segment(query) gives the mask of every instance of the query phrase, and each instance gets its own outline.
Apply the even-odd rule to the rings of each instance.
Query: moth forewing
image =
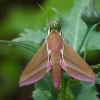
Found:
[[[30,62],[24,70],[20,78],[19,85],[22,86],[31,84],[39,80],[44,77],[44,76],[46,72],[46,70],[48,58],[47,55],[48,57],[47,50],[47,45],[45,41],[43,44],[37,52]]]
[[[66,41],[63,42],[64,46],[64,58],[66,69],[67,70],[69,75],[76,79],[84,81],[93,82],[97,81],[96,80],[95,76],[92,70],[89,66],[76,52],[70,47]]]

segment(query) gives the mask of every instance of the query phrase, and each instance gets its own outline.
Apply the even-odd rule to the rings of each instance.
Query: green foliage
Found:
[[[60,87],[60,92],[58,96],[58,99],[56,100],[63,100],[61,99],[66,100],[74,100],[74,95],[71,89],[72,84],[73,84],[77,81],[75,80],[70,78],[66,79],[68,80],[62,79]]]
[[[13,41],[1,40],[0,41],[0,42],[5,43],[18,45],[22,47],[26,48],[33,51],[34,52],[36,52],[38,49],[34,46],[26,43],[22,43]]]
[[[98,96],[97,98],[96,96],[98,92],[96,91],[95,84],[93,83],[84,83],[84,84],[78,92],[76,96],[75,95],[75,100],[81,100],[79,99],[84,100],[99,100]],[[77,86],[78,86],[78,85],[77,84]]]
[[[81,13],[83,12],[85,8],[89,3],[90,0],[86,0],[85,2],[80,0],[75,0],[74,5],[69,16],[67,16],[67,20],[63,21],[65,25],[65,23],[67,23],[66,27],[63,27],[62,29],[63,35],[64,37],[73,48],[76,52],[77,51],[84,35],[86,30],[86,26],[85,24],[80,18]],[[96,34],[96,30],[92,30],[91,38],[90,39],[88,45],[88,50],[95,50],[100,49],[100,46],[98,41],[100,40],[100,34]],[[82,51],[80,52],[84,51],[85,45],[82,47]],[[61,20],[61,18],[63,17],[59,16],[60,17],[60,21],[62,21],[63,19]],[[61,23],[63,22],[59,22]]]
[[[54,87],[52,83],[51,77],[50,76],[48,72],[45,77],[41,80],[36,83],[35,86],[36,89],[35,90],[33,93],[32,97],[36,100],[41,100],[39,99],[43,100],[41,99],[46,100],[56,100],[57,96],[57,92]]]
[[[51,95],[50,91],[44,90],[46,91],[39,90],[37,89],[34,91],[34,95],[33,96],[35,100],[41,100],[39,99],[44,100],[53,100],[55,99],[51,99]]]
[[[96,76],[97,80],[97,84],[100,84],[100,71]],[[99,67],[100,69],[100,64]]]
[[[47,35],[45,32],[43,32],[44,31],[38,30],[38,31],[34,31],[29,29],[25,29],[25,33],[22,33],[20,34],[20,37],[17,38],[13,40],[17,42],[30,42],[29,44],[32,43],[33,44],[33,43],[40,43],[42,39],[44,39]],[[27,33],[25,34],[25,33]],[[34,38],[33,37],[34,37]]]
[[[32,96],[34,99],[35,100],[100,100],[95,96],[99,93],[96,90],[95,84],[93,83],[81,83],[80,81],[76,81],[76,80],[71,78],[66,74],[67,77],[62,77],[62,79],[59,91],[58,92],[55,90],[49,74],[48,72],[45,77],[41,80],[36,83],[35,84],[35,89],[33,92]],[[84,10],[86,6],[87,5],[88,5],[90,0],[85,0],[85,3],[84,0],[75,0],[74,3],[74,5],[69,16],[65,17],[57,10],[54,8],[52,8],[58,15],[60,23],[61,23],[62,29],[62,33],[64,37],[73,48],[76,52],[78,50],[80,43],[84,35],[86,30],[86,26],[84,22],[80,19],[80,15]],[[34,31],[30,29],[26,29],[25,32],[20,34],[20,37],[13,39],[13,41],[7,41],[1,40],[0,42],[2,42],[12,44],[16,44],[26,48],[35,52],[37,51],[37,48],[39,48],[39,45],[38,45],[42,39],[46,38],[47,35],[46,32],[40,31],[42,30]],[[91,36],[89,41],[87,50],[100,50],[100,43],[98,42],[100,39],[100,33],[97,34],[96,30],[94,29],[97,27],[95,27],[89,32],[91,33],[90,36]],[[100,76],[98,73],[97,75],[97,80],[99,84],[100,82]],[[84,51],[85,45],[83,45],[81,52]],[[97,64],[92,68],[96,69]],[[85,42],[86,44],[86,41]]]

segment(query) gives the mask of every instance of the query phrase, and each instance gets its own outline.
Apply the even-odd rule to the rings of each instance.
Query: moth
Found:
[[[61,33],[61,27],[58,21],[53,20],[49,22],[48,34],[44,42],[40,48],[30,62],[24,70],[20,78],[19,82],[19,86],[22,86],[31,84],[36,82],[43,78],[45,76],[46,72],[50,71],[50,73],[55,89],[58,90],[60,85],[60,83],[62,76],[63,70],[67,71],[70,76],[78,80],[90,82],[95,82],[96,80],[95,76],[92,70],[86,62],[74,51],[64,39]]]

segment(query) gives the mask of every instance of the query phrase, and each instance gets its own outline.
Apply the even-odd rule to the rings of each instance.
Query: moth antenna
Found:
[[[37,4],[42,10],[46,18],[46,25],[48,26],[50,20],[48,18],[45,11],[41,5],[37,3]]]

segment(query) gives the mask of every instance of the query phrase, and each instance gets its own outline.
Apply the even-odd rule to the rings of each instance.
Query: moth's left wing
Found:
[[[20,78],[19,85],[20,86],[28,85],[38,81],[45,76],[46,70],[48,59],[47,47],[47,43],[45,41],[43,44],[37,52],[31,61],[24,70]]]
[[[64,60],[62,65],[64,66],[62,66],[64,70],[66,67],[66,71],[68,71],[68,74],[74,78],[79,80],[91,82],[95,82],[96,81],[95,76],[92,70],[86,62],[72,49],[65,40],[64,40],[63,44],[64,48],[63,54]]]

